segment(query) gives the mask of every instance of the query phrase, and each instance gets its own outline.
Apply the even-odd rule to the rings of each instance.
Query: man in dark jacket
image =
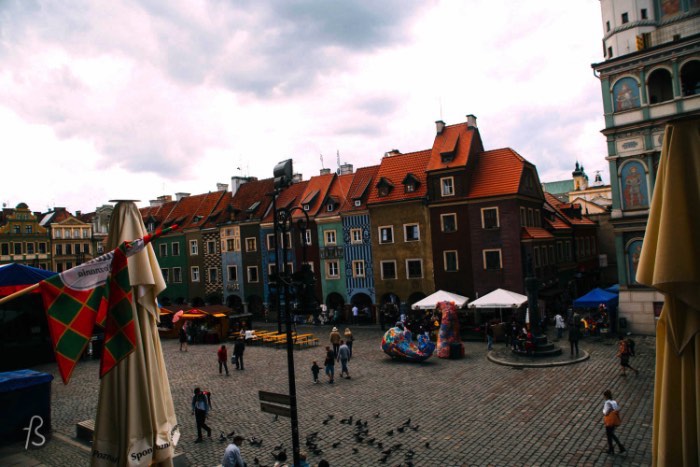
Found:
[[[234,343],[233,354],[233,362],[236,366],[236,370],[244,370],[244,365],[243,356],[245,348],[245,339],[239,339]]]

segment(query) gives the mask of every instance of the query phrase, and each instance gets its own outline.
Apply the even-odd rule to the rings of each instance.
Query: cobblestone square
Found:
[[[465,358],[453,361],[433,357],[421,365],[393,360],[379,349],[382,333],[377,326],[352,326],[355,339],[350,367],[351,379],[337,378],[333,385],[313,383],[310,369],[313,359],[322,365],[330,327],[300,326],[300,331],[311,332],[320,337],[321,346],[294,352],[301,446],[314,466],[323,458],[333,466],[357,466],[406,465],[423,466],[542,465],[651,465],[651,447],[655,338],[634,336],[638,353],[631,361],[641,374],[620,376],[614,339],[586,338],[579,345],[591,358],[573,365],[537,368],[502,366],[487,360],[486,342],[465,342]],[[292,461],[290,420],[261,412],[258,390],[288,394],[286,350],[260,346],[248,346],[245,353],[245,371],[232,370],[229,377],[219,375],[216,356],[217,344],[189,346],[189,352],[180,352],[177,340],[162,341],[181,434],[177,450],[184,453],[191,466],[214,466],[220,463],[226,444],[219,442],[219,432],[233,432],[264,440],[259,448],[244,442],[242,452],[248,466],[274,465],[273,449],[282,443]],[[81,361],[69,385],[63,386],[54,363],[33,368],[56,376],[52,386],[52,423],[54,435],[45,446],[24,452],[26,459],[52,466],[89,465],[89,452],[75,441],[75,423],[94,418],[99,387],[97,359]],[[622,407],[623,423],[616,433],[629,452],[623,455],[608,456],[602,418],[603,390],[610,389]],[[195,421],[190,411],[192,391],[195,386],[211,391],[213,408],[207,422],[213,429],[212,439],[196,445]],[[308,452],[305,442],[306,435],[318,431],[318,453]],[[360,443],[354,436],[357,419],[367,423],[368,433]],[[23,450],[24,444],[3,449],[0,454]],[[561,341],[565,356],[569,353],[567,341]],[[496,343],[496,351],[505,344]],[[352,424],[340,422],[352,418]],[[410,417],[410,429],[404,426]]]

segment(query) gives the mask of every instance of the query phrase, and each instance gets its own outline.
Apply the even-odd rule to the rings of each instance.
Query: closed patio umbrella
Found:
[[[133,294],[132,307],[136,324],[136,349],[101,379],[91,460],[93,466],[138,465],[172,465],[174,447],[179,437],[173,403],[157,328],[159,309],[156,299],[158,294],[166,287],[153,248],[149,243],[144,250],[128,258],[128,271]],[[121,201],[115,206],[110,222],[108,248],[113,249],[122,242],[140,238],[148,234],[136,205],[132,202]]]
[[[700,465],[700,448],[698,440],[700,433],[700,273],[700,219],[696,213],[700,202],[700,119],[673,121],[666,126],[655,188],[637,274],[637,281],[655,288],[664,294],[664,304],[657,326],[655,387],[654,394],[652,461],[656,466]]]

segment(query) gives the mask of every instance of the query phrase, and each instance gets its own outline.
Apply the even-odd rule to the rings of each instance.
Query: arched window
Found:
[[[682,95],[685,96],[700,94],[700,61],[693,60],[684,64],[681,69],[681,81]]]
[[[648,84],[649,103],[654,104],[671,100],[673,99],[673,93],[671,73],[667,70],[663,68],[660,68],[655,70],[649,75]]]

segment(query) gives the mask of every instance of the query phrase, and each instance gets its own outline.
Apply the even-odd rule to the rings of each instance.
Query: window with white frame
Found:
[[[382,279],[386,280],[387,279],[396,279],[396,261],[392,260],[387,261],[382,261],[379,263],[382,273]]]
[[[362,229],[358,228],[352,228],[350,231],[350,235],[351,243],[354,244],[358,244],[362,243]]]
[[[160,257],[164,257],[167,256],[167,244],[160,244],[159,247],[159,255]]]
[[[339,274],[339,262],[336,260],[330,260],[326,262],[326,278],[329,279],[337,279],[340,277]]]
[[[174,267],[172,268],[173,276],[173,283],[182,283],[182,271],[180,267]]]
[[[336,231],[334,230],[324,230],[324,240],[326,245],[335,245],[336,243]]]
[[[224,251],[231,252],[235,251],[234,250],[234,239],[232,238],[227,238],[229,239],[222,240],[222,246],[224,247]]]
[[[268,266],[268,279],[270,283],[276,283],[277,281],[277,265],[274,263],[269,263]]]
[[[407,279],[418,279],[423,277],[422,259],[407,259],[406,261]]]
[[[352,265],[353,277],[358,278],[366,277],[365,276],[365,261],[363,260],[353,260]]]
[[[199,267],[197,266],[192,266],[191,269],[191,281],[194,282],[199,282],[200,280]]]
[[[190,254],[191,256],[198,255],[198,244],[197,240],[190,240]]]
[[[482,251],[483,255],[483,265],[484,269],[489,270],[497,270],[502,269],[501,249],[486,249]]]
[[[218,269],[214,267],[215,268],[208,268],[207,270],[208,278],[208,282],[211,283],[217,283],[218,281]]]
[[[257,245],[256,238],[254,237],[249,237],[245,239],[246,248],[246,252],[253,252],[257,251]]]
[[[442,232],[448,233],[457,231],[457,217],[455,213],[448,213],[440,215],[441,227]]]
[[[307,246],[312,244],[312,238],[311,231],[310,229],[306,229],[299,235],[301,235],[301,239],[303,244],[307,245]]]
[[[310,266],[309,267],[309,269],[312,273],[313,272],[315,271],[314,267],[314,263],[312,262],[305,262],[302,264]]]
[[[172,242],[174,243],[171,243],[171,252],[172,256],[179,256],[180,254],[180,247],[179,249],[180,244],[176,242]]]
[[[267,247],[268,251],[273,251],[276,247],[275,237],[274,233],[271,233],[266,235],[266,239]]]
[[[498,208],[494,207],[488,208],[481,208],[482,226],[483,229],[494,229],[499,228],[499,215]]]
[[[379,232],[379,243],[384,244],[393,243],[393,226],[381,226],[378,228]]]
[[[247,274],[248,282],[252,283],[256,283],[259,282],[258,267],[256,266],[248,266],[247,269]]]
[[[444,268],[445,272],[454,272],[458,271],[458,252],[455,250],[447,250],[443,252]]]
[[[454,177],[445,177],[440,179],[441,191],[441,195],[444,197],[448,196],[452,196],[455,194],[454,187]]]
[[[233,266],[229,265],[227,268],[228,276],[228,280],[234,282],[238,281],[237,267],[238,266],[234,265]]]
[[[412,224],[404,224],[404,232],[405,242],[418,241],[420,240],[420,234],[419,225],[416,223]]]

